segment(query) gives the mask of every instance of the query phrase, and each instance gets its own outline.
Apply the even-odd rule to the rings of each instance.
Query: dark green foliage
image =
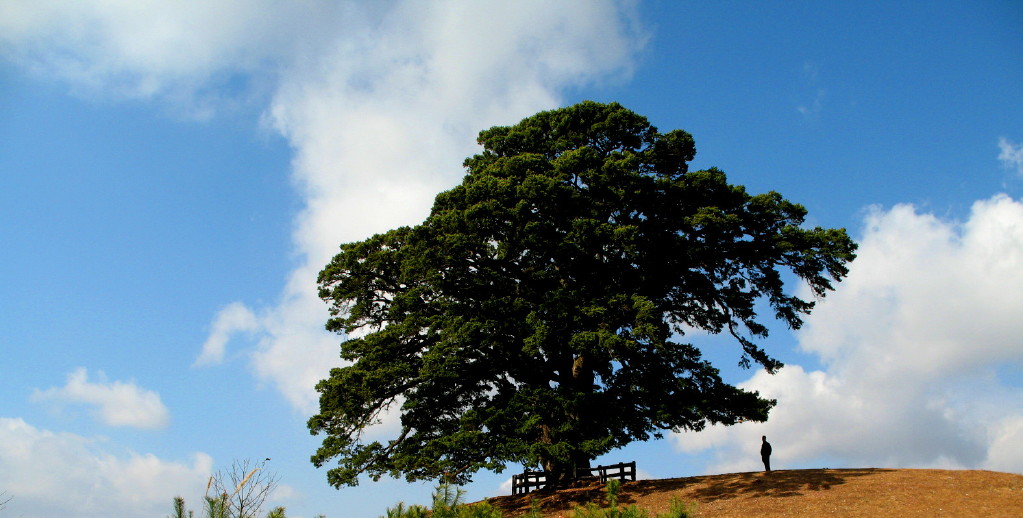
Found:
[[[687,328],[730,333],[740,346],[737,356],[745,367],[755,362],[772,372],[782,365],[754,342],[769,332],[755,309],[761,300],[787,325],[797,329],[814,304],[785,293],[782,272],[793,272],[821,297],[847,273],[846,263],[854,258],[855,245],[842,229],[802,228],[806,210],[774,192],[752,196],[717,169],[689,171],[687,162],[696,155],[692,137],[681,129],[661,134],[644,118],[616,104],[587,103],[535,115],[512,127],[494,127],[479,134],[484,151],[464,161],[468,172],[460,186],[438,195],[428,220],[346,245],[319,275],[320,293],[333,312],[326,328],[344,334],[340,356],[351,363],[318,384],[321,412],[309,419],[310,432],[326,436],[312,460],[317,467],[338,458],[327,478],[333,486],[356,485],[360,474],[467,482],[478,469],[500,470],[509,463],[543,467],[564,482],[593,458],[634,441],[658,437],[666,430],[700,430],[708,423],[733,424],[741,420],[765,421],[773,402],[725,383],[693,345],[679,341]],[[362,434],[389,410],[400,411],[401,431],[389,439],[371,440]]]

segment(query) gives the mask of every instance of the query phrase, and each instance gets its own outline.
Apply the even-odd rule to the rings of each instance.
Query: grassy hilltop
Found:
[[[922,517],[945,516],[1023,517],[1023,475],[985,471],[869,468],[857,469],[783,470],[769,473],[757,472],[629,482],[622,485],[618,502],[624,506],[635,505],[655,515],[666,511],[673,495],[696,504],[695,515],[702,518],[733,517],[874,516]],[[587,502],[601,503],[605,497],[602,484],[553,492],[539,491],[526,495],[497,497],[488,500],[493,505],[501,509],[508,518],[520,516],[528,512],[531,499],[535,500],[548,518],[573,517],[572,509]]]

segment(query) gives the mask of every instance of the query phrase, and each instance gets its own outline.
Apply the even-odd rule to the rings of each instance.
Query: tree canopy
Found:
[[[689,171],[688,164],[696,154],[693,137],[680,129],[661,134],[647,119],[616,104],[585,103],[536,114],[513,126],[494,127],[479,134],[483,152],[464,160],[467,173],[460,185],[437,196],[429,217],[420,225],[399,228],[345,245],[319,275],[320,295],[332,308],[327,328],[342,334],[341,356],[347,363],[318,384],[321,411],[307,422],[311,433],[326,435],[312,460],[317,467],[338,459],[327,475],[332,486],[357,485],[360,475],[467,482],[480,469],[500,471],[509,463],[543,467],[556,480],[569,480],[593,458],[629,443],[659,437],[666,431],[699,430],[711,423],[766,420],[774,402],[726,383],[685,337],[692,329],[734,335],[739,362],[748,368],[754,361],[772,373],[782,365],[756,342],[769,334],[758,309],[797,329],[815,304],[786,292],[784,277],[800,279],[820,298],[845,276],[856,246],[843,229],[803,228],[806,210],[775,192],[751,195],[716,169]],[[377,437],[365,432],[388,414],[401,419],[392,437]]]

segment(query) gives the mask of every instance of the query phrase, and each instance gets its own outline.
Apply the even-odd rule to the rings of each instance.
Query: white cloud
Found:
[[[312,385],[338,363],[337,339],[322,330],[328,312],[314,291],[316,274],[336,252],[338,245],[398,226],[418,223],[427,215],[435,194],[455,185],[462,177],[461,161],[473,152],[476,132],[497,123],[509,124],[538,110],[555,106],[560,88],[617,73],[628,73],[628,60],[638,44],[621,10],[608,2],[541,3],[433,3],[405,2],[382,14],[377,24],[345,35],[313,60],[303,62],[283,78],[265,121],[291,141],[295,149],[294,179],[307,204],[297,220],[294,240],[305,261],[293,273],[278,306],[269,310],[263,324],[267,332],[253,359],[257,373],[280,388],[296,407],[308,412],[316,407]]]
[[[578,0],[554,3],[538,0],[515,2],[293,2],[282,0],[241,0],[166,2],[122,0],[67,2],[39,0],[0,2],[0,54],[40,73],[62,78],[77,89],[95,94],[166,100],[199,116],[214,112],[218,102],[263,92],[270,101],[263,123],[288,138],[295,151],[292,178],[306,205],[295,224],[294,244],[302,263],[289,277],[277,306],[254,311],[236,303],[219,313],[196,365],[218,363],[233,331],[263,330],[252,358],[255,372],[304,412],[316,407],[312,384],[337,363],[337,338],[322,330],[327,310],[315,293],[315,275],[342,243],[398,226],[423,220],[436,194],[460,181],[462,159],[474,152],[475,133],[493,124],[509,124],[538,110],[554,107],[563,88],[609,77],[627,77],[632,56],[643,43],[628,2]]]
[[[1000,421],[989,429],[990,434],[988,456],[984,463],[985,467],[994,470],[1019,473],[1023,471],[1023,450],[1020,446],[1023,442],[1023,417],[1017,416]]]
[[[658,478],[651,473],[645,470],[638,468],[636,470],[636,480],[654,480]]]
[[[190,464],[162,460],[150,454],[127,453],[117,456],[104,450],[103,442],[67,433],[59,433],[38,429],[18,418],[0,418],[0,466],[0,486],[15,498],[7,505],[6,514],[13,516],[57,517],[74,516],[84,518],[116,516],[164,516],[170,511],[172,498],[176,495],[184,496],[187,502],[198,504],[193,499],[200,498],[212,468],[212,458],[202,453],[195,454]]]
[[[496,495],[511,495],[513,490],[513,478],[509,477],[500,484],[495,492]]]
[[[64,79],[79,92],[96,95],[167,99],[197,115],[207,115],[215,102],[225,102],[231,96],[215,93],[215,87],[237,86],[240,76],[258,83],[273,77],[287,56],[300,52],[299,43],[316,41],[320,34],[346,14],[339,4],[316,2],[293,2],[278,0],[186,0],[171,3],[154,0],[85,0],[73,2],[54,0],[12,0],[0,3],[0,55],[39,73]],[[297,31],[303,35],[300,39],[293,37]]]
[[[1015,144],[1002,136],[998,142],[1000,153],[998,157],[1005,167],[1015,170],[1018,174],[1023,175],[1023,144]]]
[[[337,336],[322,330],[327,318],[326,306],[315,295],[311,287],[308,292],[289,290],[287,297],[282,303],[268,311],[262,322],[265,332],[253,356],[253,368],[260,379],[272,383],[297,410],[308,413],[316,409],[318,396],[314,389],[315,384],[329,374],[329,369],[340,364]],[[313,285],[314,273],[306,282]]]
[[[60,404],[85,404],[95,406],[97,417],[106,425],[152,429],[165,428],[170,421],[169,412],[156,392],[142,389],[133,382],[126,383],[118,381],[106,382],[104,374],[99,372],[100,382],[89,382],[86,368],[79,368],[68,375],[65,387],[55,387],[33,393],[33,399],[54,401]]]
[[[767,423],[711,428],[704,432],[675,435],[680,450],[694,452],[716,447],[717,459],[708,471],[738,471],[759,469],[758,447],[760,434],[772,440],[777,467],[826,464],[841,458],[845,465],[900,467],[948,466],[1023,471],[1023,457],[1012,453],[1023,427],[1023,387],[998,375],[1000,366],[1023,364],[1023,318],[1023,214],[1023,203],[1003,195],[974,203],[969,219],[960,224],[917,212],[912,206],[901,205],[884,212],[875,208],[868,216],[858,256],[847,279],[815,311],[798,337],[801,350],[818,355],[825,368],[808,372],[793,364],[773,376],[760,372],[742,385],[780,401]]]

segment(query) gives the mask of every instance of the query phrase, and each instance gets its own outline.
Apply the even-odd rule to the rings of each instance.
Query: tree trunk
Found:
[[[572,437],[556,438],[560,440],[567,440],[572,446],[572,450],[569,454],[567,459],[560,459],[548,458],[541,461],[544,471],[548,472],[548,487],[566,487],[579,478],[589,475],[589,471],[591,459],[589,455],[579,449],[579,445],[585,435],[579,427],[586,426],[587,418],[585,404],[571,409],[566,412],[564,418],[573,422],[572,430],[576,431]],[[579,355],[571,359],[571,368],[565,370],[562,379],[562,386],[580,394],[588,395],[593,392],[594,373],[592,369],[587,363],[585,356]],[[553,444],[558,441],[552,436],[551,427],[547,425],[541,425],[541,442],[548,444]]]
[[[586,435],[584,427],[589,426],[589,400],[593,392],[595,376],[592,368],[589,364],[585,355],[580,354],[573,359],[572,372],[572,386],[574,391],[583,395],[582,405],[577,406],[569,417],[576,425],[574,429],[578,431],[578,435],[575,439],[577,448],[572,451],[572,480],[589,475],[589,471],[591,458],[589,454],[582,451],[577,447]]]

